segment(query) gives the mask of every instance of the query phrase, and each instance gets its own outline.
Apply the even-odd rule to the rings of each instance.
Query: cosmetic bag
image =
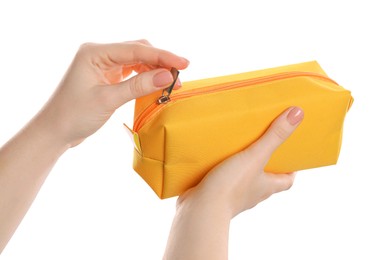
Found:
[[[175,196],[198,184],[211,169],[226,158],[246,148],[260,137],[267,129],[275,118],[290,106],[300,106],[304,111],[304,119],[296,130],[275,152],[266,166],[265,170],[274,173],[283,173],[336,164],[340,151],[344,118],[353,101],[351,93],[329,78],[316,61],[213,78],[184,82],[179,90],[175,90],[161,102],[162,93],[157,93],[137,99],[135,105],[134,128],[127,127],[135,145],[133,168],[148,184],[161,199]]]

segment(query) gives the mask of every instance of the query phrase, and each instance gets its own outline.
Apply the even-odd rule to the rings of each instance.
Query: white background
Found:
[[[391,47],[390,34],[391,16],[387,1],[204,1],[74,1],[25,1],[0,1],[0,144],[4,143],[32,117],[52,93],[72,59],[80,44],[84,42],[114,42],[144,38],[156,46],[186,57],[191,61],[190,67],[181,73],[181,81],[241,72],[313,60],[317,60],[330,77],[352,92],[355,102],[346,119],[343,144],[338,165],[300,172],[291,190],[275,195],[255,208],[240,215],[232,221],[230,235],[230,259],[391,259],[390,168],[390,120],[391,106],[389,100]],[[119,110],[102,129],[79,146],[69,151],[59,160],[31,208],[0,258],[7,259],[161,259],[175,209],[175,199],[159,200],[132,168],[132,145],[122,126],[122,122],[132,123],[134,103],[130,102]]]

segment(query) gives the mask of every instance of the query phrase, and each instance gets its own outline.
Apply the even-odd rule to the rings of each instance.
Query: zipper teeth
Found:
[[[214,85],[191,90],[176,94],[171,96],[171,101],[174,101],[185,98],[201,94],[208,94],[217,92],[227,90],[248,86],[252,84],[260,84],[269,82],[279,80],[290,78],[303,76],[307,76],[319,78],[330,82],[339,85],[335,81],[321,74],[310,72],[285,72],[262,77],[260,78],[255,78],[241,81],[237,81],[227,85],[227,83],[219,84]],[[166,105],[162,104],[157,104],[154,102],[145,109],[138,117],[135,121],[133,130],[137,133],[145,123],[152,113],[154,114],[161,110]]]

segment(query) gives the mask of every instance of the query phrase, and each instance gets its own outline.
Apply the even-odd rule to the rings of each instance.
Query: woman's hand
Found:
[[[6,245],[30,206],[50,171],[60,156],[70,147],[77,145],[100,128],[121,105],[133,99],[162,89],[172,83],[173,77],[169,71],[172,67],[183,69],[189,65],[187,60],[169,52],[152,47],[146,40],[111,44],[84,44],[80,48],[67,72],[53,95],[40,112],[17,134],[0,149],[0,254]],[[127,79],[133,71],[140,74]]]
[[[213,169],[203,180],[200,184],[183,195],[178,201],[179,205],[185,200],[192,199],[206,199],[211,203],[215,203],[226,206],[226,210],[234,217],[241,212],[251,208],[275,193],[289,189],[293,184],[295,173],[276,174],[265,172],[264,168],[275,150],[292,134],[303,118],[304,114],[300,108],[294,107],[287,110],[278,117],[260,139],[245,150],[237,154],[226,160]]]
[[[41,124],[57,134],[59,138],[69,146],[75,146],[99,129],[110,117],[116,109],[132,99],[146,95],[166,87],[174,80],[169,70],[173,67],[180,69],[185,69],[189,63],[186,59],[164,50],[154,48],[145,40],[111,44],[85,44],[81,46],[70,67],[52,97],[37,117]],[[140,74],[127,79],[133,71]]]
[[[230,220],[235,216],[244,211],[253,207],[273,194],[290,188],[294,180],[294,173],[276,174],[265,172],[264,168],[273,153],[293,132],[302,120],[304,114],[300,108],[292,107],[281,114],[272,124],[267,131],[259,140],[243,151],[227,159],[210,171],[200,184],[180,196],[177,202],[177,210],[170,233],[164,259],[228,259],[228,237]]]

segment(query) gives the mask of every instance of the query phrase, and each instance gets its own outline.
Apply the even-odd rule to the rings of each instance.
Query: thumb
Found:
[[[294,131],[303,119],[304,113],[302,109],[298,107],[290,107],[278,117],[274,121],[264,135],[257,141],[247,149],[247,152],[250,153],[250,157],[255,159],[261,164],[262,168],[266,165],[273,153]]]
[[[115,97],[118,107],[133,99],[150,94],[159,90],[161,90],[169,86],[174,80],[172,75],[169,70],[165,69],[156,69],[150,71],[144,72],[136,75],[127,80],[117,84],[111,87],[116,88],[116,92]]]

